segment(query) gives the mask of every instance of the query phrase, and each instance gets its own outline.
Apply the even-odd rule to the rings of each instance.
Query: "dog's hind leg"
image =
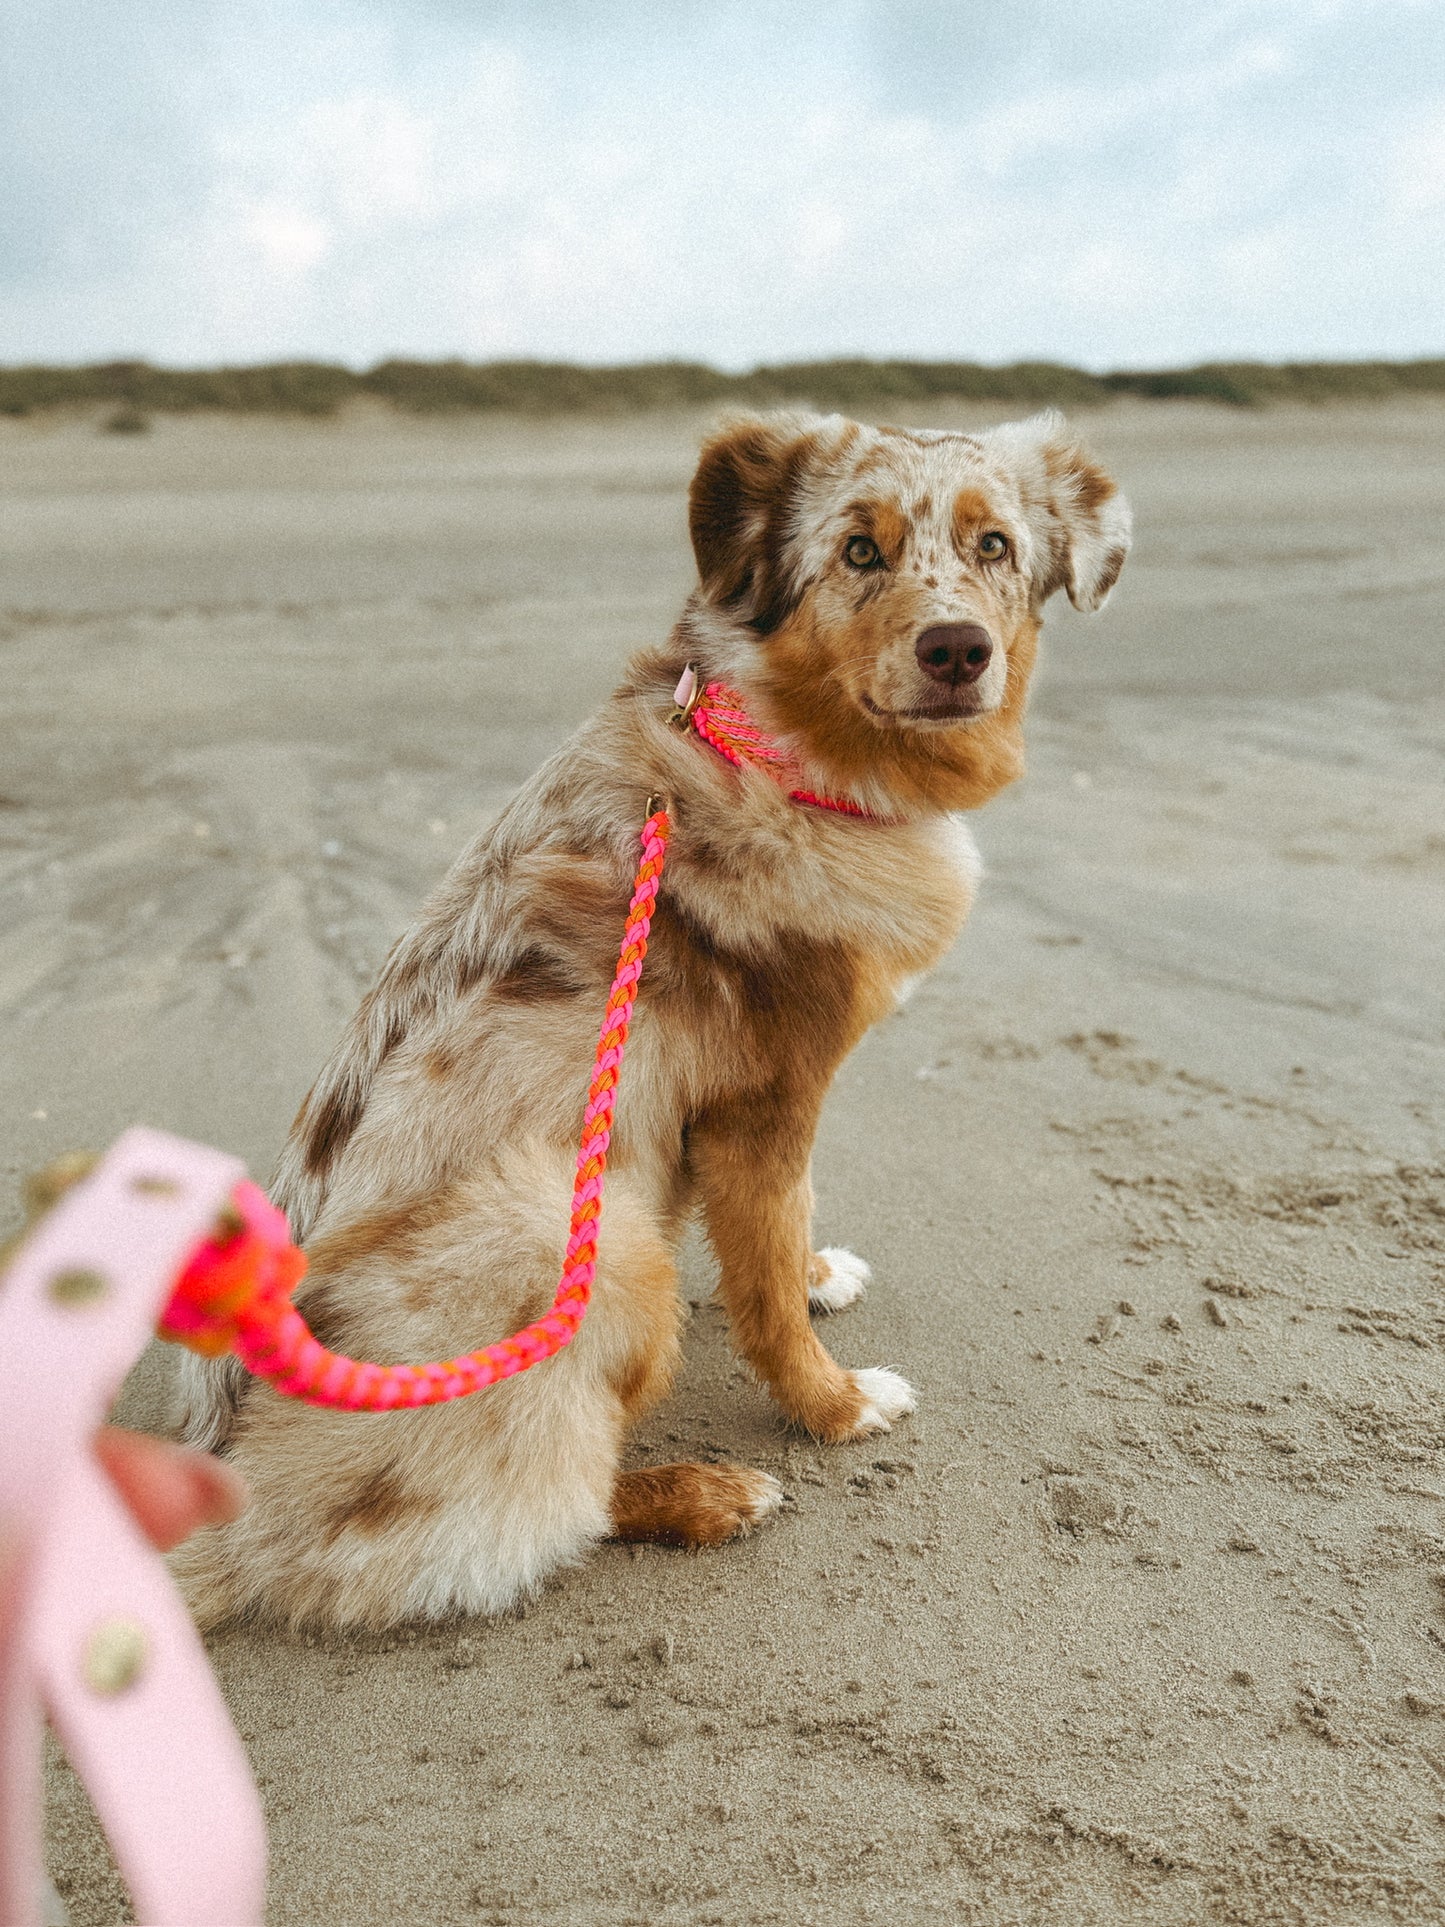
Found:
[[[200,1533],[172,1558],[193,1609],[205,1625],[246,1613],[292,1623],[365,1627],[507,1610],[609,1533],[621,1442],[628,1424],[665,1394],[677,1352],[678,1308],[672,1259],[647,1200],[622,1172],[611,1187],[590,1311],[574,1343],[538,1367],[455,1402],[409,1411],[351,1413],[312,1408],[257,1387],[239,1412],[229,1456],[252,1490],[252,1508],[232,1525]],[[500,1196],[467,1193],[465,1210],[445,1225],[430,1225],[424,1256],[412,1258],[404,1246],[358,1259],[354,1231],[350,1273],[339,1273],[359,1309],[337,1335],[363,1356],[449,1356],[461,1350],[468,1324],[480,1340],[516,1327],[546,1308],[557,1274],[570,1171],[559,1159],[511,1171]]]
[[[695,1548],[717,1545],[748,1530],[782,1505],[783,1489],[769,1474],[739,1465],[681,1462],[618,1474],[611,1500],[611,1536],[625,1542],[643,1542]]]
[[[201,1532],[171,1556],[173,1568],[202,1626],[243,1614],[299,1625],[380,1629],[402,1621],[504,1611],[532,1593],[551,1572],[574,1561],[604,1536],[622,1426],[618,1402],[574,1350],[534,1373],[492,1387],[475,1398],[424,1410],[371,1415],[318,1411],[259,1389],[248,1401],[229,1456],[253,1494],[250,1509],[231,1525]]]

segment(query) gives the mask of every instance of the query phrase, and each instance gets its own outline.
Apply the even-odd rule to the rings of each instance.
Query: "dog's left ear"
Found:
[[[1060,588],[1065,588],[1074,607],[1088,612],[1101,608],[1119,576],[1130,547],[1132,528],[1131,508],[1110,476],[1090,455],[1059,414],[1053,411],[1024,422],[1005,425],[986,438],[1017,463],[1017,481],[1035,538],[1036,555],[1034,594],[1040,604]]]

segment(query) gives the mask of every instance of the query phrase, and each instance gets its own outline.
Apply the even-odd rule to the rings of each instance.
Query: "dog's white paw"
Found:
[[[893,1420],[915,1410],[917,1401],[913,1388],[898,1374],[885,1368],[867,1368],[851,1372],[851,1379],[863,1397],[864,1403],[854,1429],[854,1436],[859,1437],[890,1429]]]
[[[809,1271],[808,1296],[810,1309],[830,1313],[839,1311],[854,1303],[863,1293],[871,1276],[870,1268],[865,1261],[845,1249],[828,1247],[814,1255]]]
[[[784,1502],[784,1488],[778,1480],[770,1475],[750,1468],[747,1477],[754,1490],[750,1501],[738,1507],[748,1524],[757,1524],[778,1510]]]

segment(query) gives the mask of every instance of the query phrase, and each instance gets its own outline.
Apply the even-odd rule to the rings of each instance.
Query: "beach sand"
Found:
[[[273,1923],[687,1923],[1309,1923],[1438,1921],[1445,1903],[1445,839],[1445,406],[1255,413],[1139,403],[1081,422],[1136,501],[1136,556],[1101,618],[1054,611],[1031,721],[1030,773],[975,822],[989,872],[975,916],[948,962],[844,1067],[815,1159],[819,1238],[866,1254],[876,1283],[826,1334],[844,1364],[895,1366],[920,1388],[919,1414],[876,1442],[826,1450],[790,1432],[730,1353],[701,1247],[688,1254],[686,1364],[673,1396],[633,1441],[632,1459],[726,1454],[774,1471],[791,1503],[753,1538],[704,1557],[606,1546],[516,1617],[362,1640],[225,1632],[212,1652],[270,1815]],[[630,648],[663,635],[691,581],[683,504],[698,422],[426,422],[364,412],[330,424],[176,418],[123,438],[84,418],[0,423],[0,1030],[3,1181],[141,1120],[228,1147],[264,1179],[302,1094],[389,944],[454,855],[611,686]],[[122,1892],[74,1779],[52,1764],[49,1859],[77,1927],[116,1920]],[[132,1422],[161,1423],[167,1356],[146,1359],[122,1402]]]

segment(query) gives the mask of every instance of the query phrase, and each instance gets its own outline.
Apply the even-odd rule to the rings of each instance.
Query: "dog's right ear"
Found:
[[[819,420],[799,413],[731,418],[705,441],[689,493],[689,527],[703,593],[709,602],[741,617],[756,632],[765,636],[776,630],[796,605],[797,589],[787,554],[799,484],[818,443]]]

